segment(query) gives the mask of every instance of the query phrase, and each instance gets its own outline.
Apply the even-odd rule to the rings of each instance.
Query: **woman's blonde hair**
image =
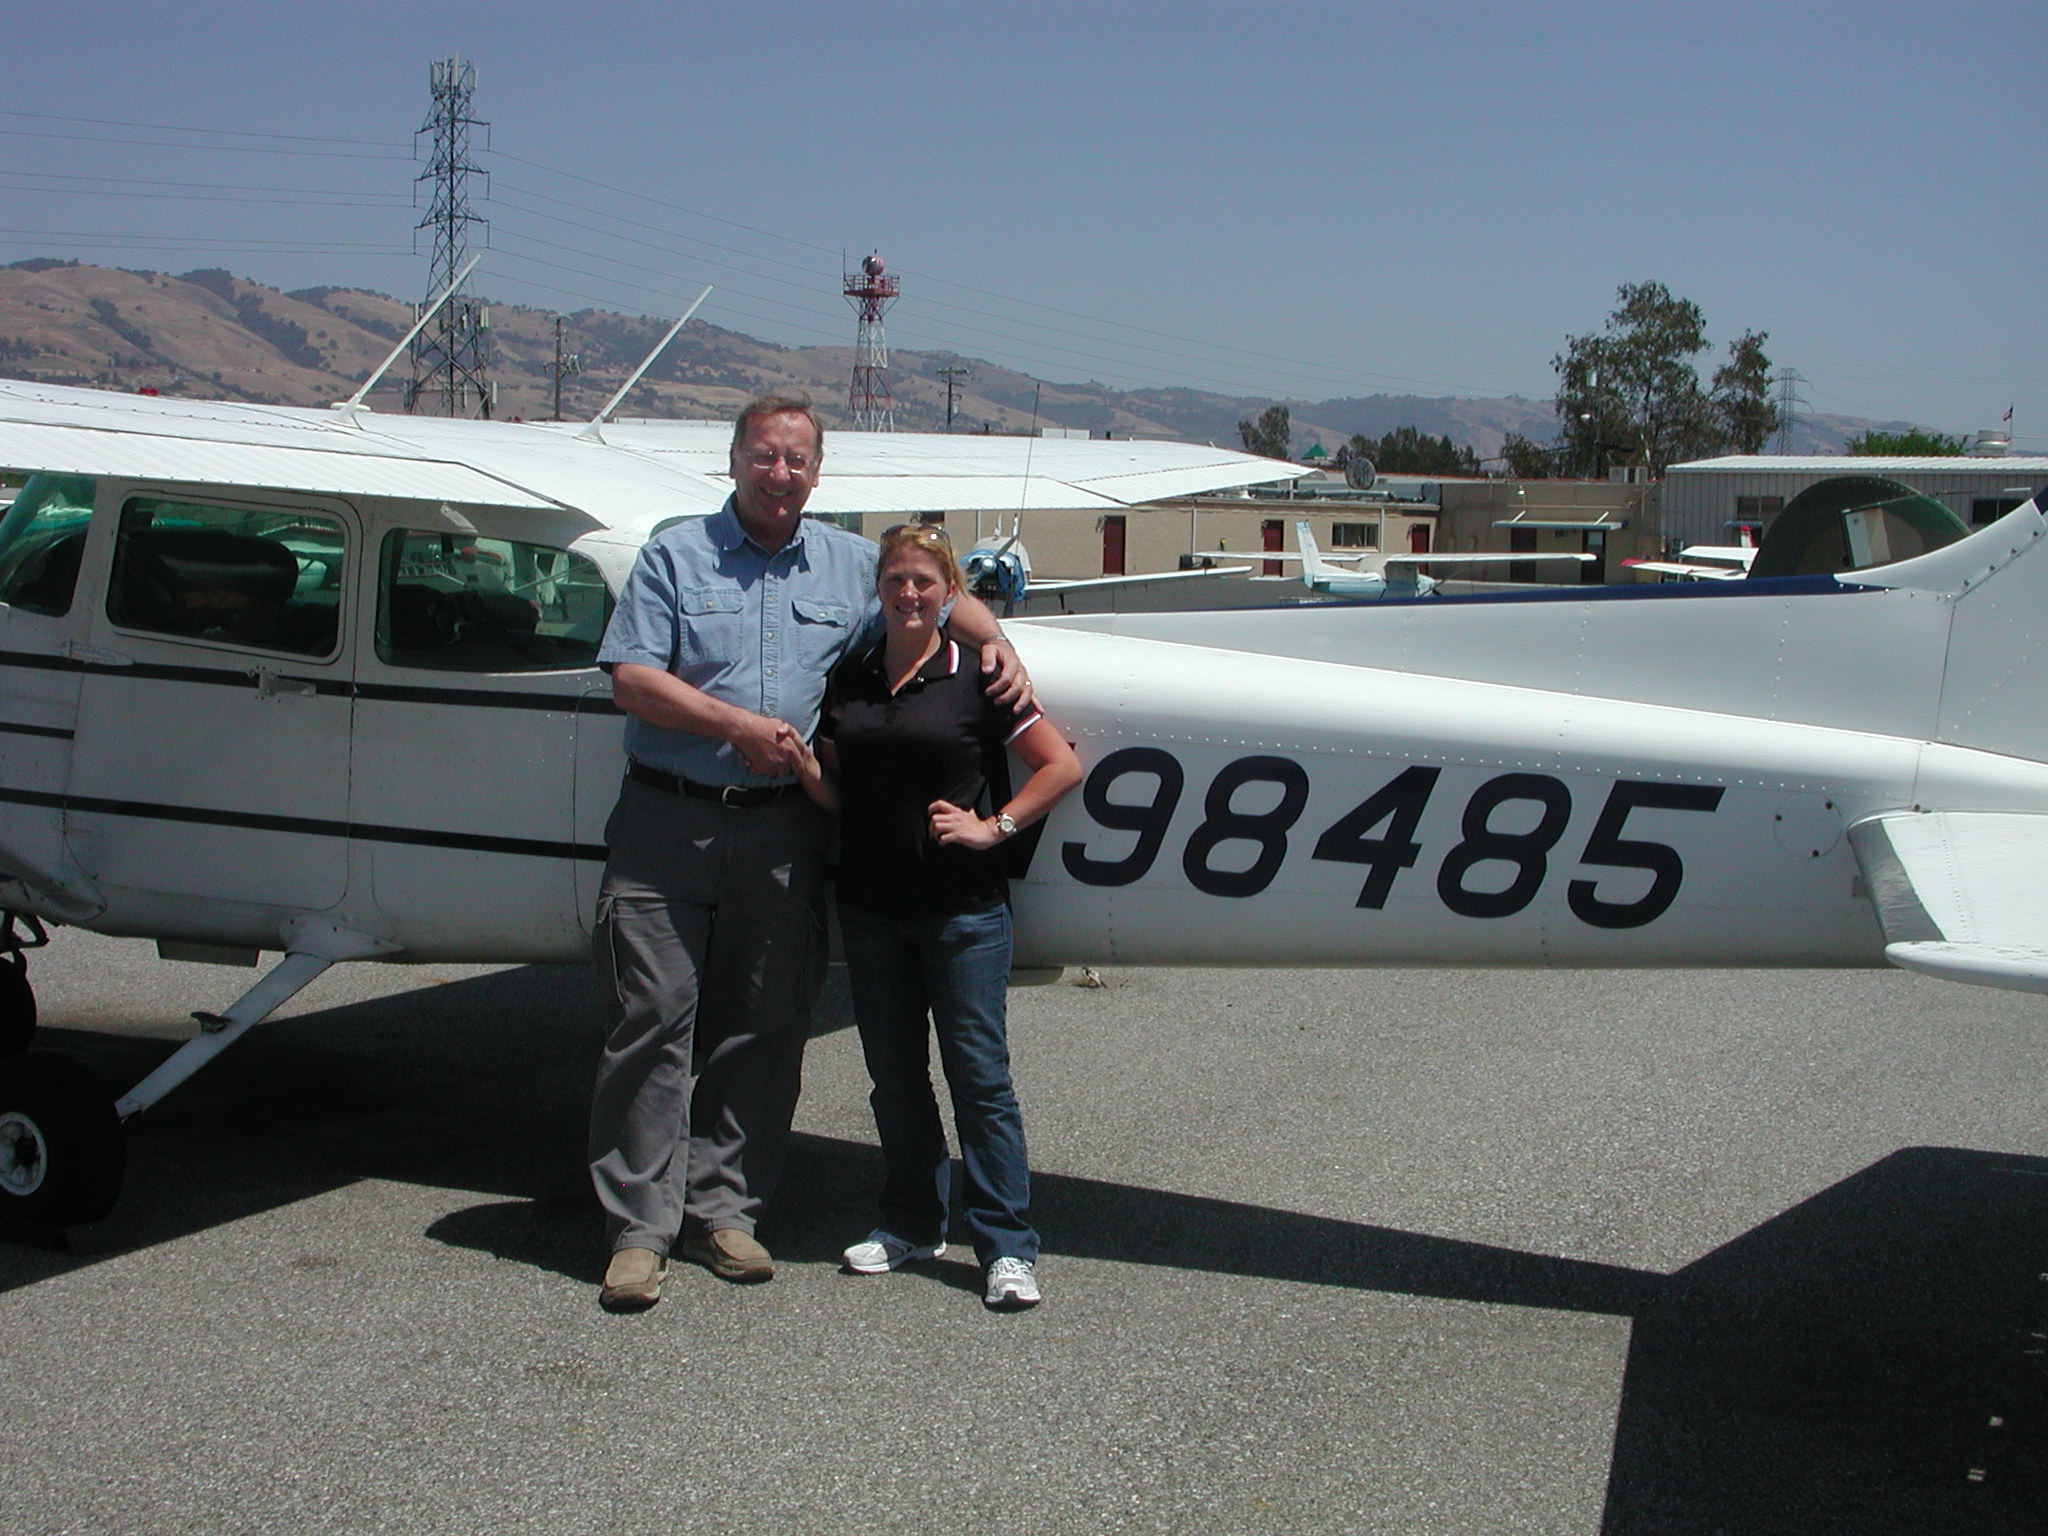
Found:
[[[936,563],[944,580],[956,591],[965,591],[966,580],[944,527],[930,524],[904,524],[889,528],[880,536],[877,575],[879,581],[881,569],[896,555],[909,549],[928,556]]]

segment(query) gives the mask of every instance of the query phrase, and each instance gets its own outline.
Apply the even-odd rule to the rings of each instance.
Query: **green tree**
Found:
[[[1238,425],[1245,452],[1276,459],[1288,459],[1292,433],[1290,414],[1286,405],[1275,404],[1266,408],[1256,420],[1242,418]]]
[[[1510,477],[1517,479],[1541,479],[1555,477],[1559,472],[1558,449],[1539,444],[1519,433],[1510,432],[1505,435],[1500,456]]]
[[[1435,438],[1422,434],[1415,426],[1402,426],[1375,440],[1355,433],[1341,451],[1347,461],[1360,458],[1368,459],[1380,473],[1426,475],[1479,475],[1481,471],[1477,457],[1469,447],[1453,443],[1447,435]]]
[[[1713,374],[1711,397],[1722,449],[1747,454],[1758,454],[1779,424],[1778,412],[1770,397],[1770,362],[1762,349],[1768,332],[1746,332],[1728,346],[1729,360]]]
[[[1567,337],[1566,350],[1552,359],[1559,383],[1555,406],[1560,424],[1559,454],[1563,464],[1581,474],[1598,474],[1615,461],[1644,463],[1659,477],[1670,463],[1696,454],[1715,439],[1712,405],[1701,387],[1692,359],[1707,348],[1702,312],[1693,302],[1675,297],[1662,283],[1623,284],[1603,334]]]
[[[1845,446],[1845,452],[1850,455],[1897,457],[1955,457],[1963,455],[1966,446],[1964,438],[1923,431],[1917,428],[1901,433],[1872,430],[1850,439]]]

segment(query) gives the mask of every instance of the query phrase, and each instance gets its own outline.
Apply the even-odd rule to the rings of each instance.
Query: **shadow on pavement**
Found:
[[[1688,1536],[1692,1533],[1918,1533],[1984,1536],[2048,1532],[2048,1160],[1962,1150],[1902,1150],[1806,1201],[1674,1274],[1634,1316],[1603,1529],[1607,1536]]]
[[[1603,1525],[1606,1536],[1684,1536],[1691,1532],[2036,1533],[2048,1529],[2048,1161],[1964,1150],[1913,1149],[1889,1156],[1670,1276],[1104,1181],[1040,1174],[1035,1209],[1052,1254],[1429,1297],[1630,1317],[1633,1323]],[[490,1198],[434,1222],[430,1237],[595,1282],[602,1254],[602,1225],[583,1172],[584,1114],[598,1040],[597,1003],[582,967],[527,967],[334,1008],[263,1027],[129,1129],[129,1183],[119,1211],[81,1246],[101,1252],[159,1244],[371,1177],[477,1191]],[[801,1136],[763,1239],[790,1262],[831,1262],[869,1210],[879,1157],[867,1144]],[[39,1043],[71,1051],[123,1090],[168,1052],[160,1041],[48,1029]],[[0,1292],[92,1263],[92,1254],[0,1244]],[[819,1034],[851,1022],[837,972],[818,1011]],[[971,1269],[940,1265],[939,1281],[971,1285]]]

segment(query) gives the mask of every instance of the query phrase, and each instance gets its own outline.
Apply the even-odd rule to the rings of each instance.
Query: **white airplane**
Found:
[[[1088,578],[1044,578],[1033,576],[1029,551],[1021,541],[1021,516],[1007,535],[1000,531],[981,539],[959,557],[969,591],[988,602],[1000,602],[1011,608],[1028,598],[1107,588],[1127,588],[1190,580],[1212,580],[1226,576],[1249,574],[1250,565],[1219,565],[1211,563],[1169,572],[1139,573]]]
[[[1311,589],[1334,596],[1361,600],[1398,599],[1426,596],[1437,591],[1437,581],[1419,570],[1422,565],[1474,566],[1483,564],[1546,561],[1591,562],[1595,557],[1589,553],[1479,552],[1432,554],[1375,551],[1337,557],[1323,556],[1306,519],[1295,523],[1298,554],[1265,554],[1262,559],[1301,561],[1303,583]],[[1344,570],[1335,561],[1357,562],[1358,570]]]
[[[1744,542],[1734,546],[1693,545],[1682,548],[1677,561],[1663,561],[1648,559],[1627,559],[1622,562],[1623,567],[1646,573],[1669,576],[1689,580],[1739,580],[1747,576],[1758,554],[1758,546],[1748,541],[1745,530]]]
[[[1910,562],[1841,576],[1535,592],[1398,604],[1019,620],[1015,643],[1088,770],[1083,789],[1013,843],[1018,964],[1900,965],[1956,980],[2048,991],[2048,667],[2048,520],[2039,497],[1978,534]],[[0,528],[0,905],[15,963],[0,966],[0,1025],[16,1050],[33,1031],[19,959],[47,921],[157,940],[166,957],[272,968],[118,1099],[67,1057],[34,1049],[0,1063],[0,1219],[64,1225],[104,1213],[119,1189],[121,1121],[141,1112],[336,961],[582,961],[603,862],[602,828],[623,769],[619,717],[592,657],[613,594],[654,529],[722,501],[726,427],[652,422],[588,430],[283,410],[0,383],[0,467],[30,475]],[[1021,441],[834,435],[814,511],[1016,505]],[[1039,443],[1031,469],[1050,505],[1093,494],[1143,499],[1273,477],[1262,460],[1188,445]]]

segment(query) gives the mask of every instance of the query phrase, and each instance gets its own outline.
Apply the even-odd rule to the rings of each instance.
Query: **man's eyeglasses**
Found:
[[[802,474],[813,464],[811,456],[801,452],[789,453],[766,449],[752,449],[743,455],[746,462],[755,469],[763,471],[771,469],[780,460],[793,474]]]

